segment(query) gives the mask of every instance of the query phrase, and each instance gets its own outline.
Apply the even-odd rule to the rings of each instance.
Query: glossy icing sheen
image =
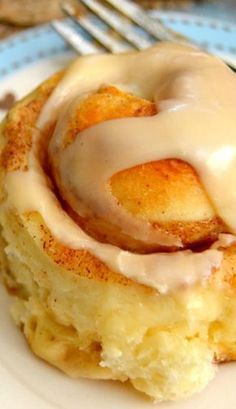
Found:
[[[222,62],[195,49],[167,44],[162,44],[142,52],[120,55],[109,55],[84,57],[75,61],[49,99],[42,112],[37,125],[41,130],[52,120],[57,120],[57,126],[50,144],[50,154],[57,167],[68,201],[73,208],[85,214],[92,212],[109,220],[115,217],[122,229],[137,238],[142,237],[148,241],[153,239],[153,233],[151,226],[144,222],[139,223],[124,210],[119,209],[109,190],[109,178],[118,171],[140,164],[166,158],[179,158],[189,163],[196,169],[217,213],[223,220],[231,233],[236,234],[236,191],[234,187],[236,177],[236,77]],[[26,172],[13,172],[8,174],[6,187],[11,200],[21,213],[28,210],[38,210],[57,239],[74,248],[86,249],[103,261],[111,268],[137,281],[153,287],[162,292],[171,291],[183,286],[203,281],[208,278],[214,268],[219,267],[222,259],[222,253],[218,247],[227,245],[228,241],[222,238],[214,247],[200,253],[194,253],[188,250],[169,254],[159,253],[148,255],[137,255],[107,244],[100,243],[86,235],[58,206],[55,198],[48,188],[37,159],[37,142],[39,133],[34,135],[34,145],[29,158],[31,168]],[[111,120],[94,126],[84,131],[65,149],[61,148],[68,121],[84,95],[97,89],[106,82],[129,90],[145,98],[155,100],[158,105],[159,113],[153,117],[131,118]],[[169,245],[177,244],[173,238],[162,234],[156,237],[157,243]],[[19,194],[21,184],[24,195]]]

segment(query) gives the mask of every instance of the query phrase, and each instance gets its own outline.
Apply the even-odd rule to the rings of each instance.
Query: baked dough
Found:
[[[29,165],[29,153],[32,147],[32,138],[38,117],[49,97],[65,76],[64,71],[52,77],[15,106],[9,113],[1,126],[0,134],[1,152],[1,180],[2,192],[0,218],[2,229],[2,267],[6,286],[17,298],[12,310],[14,320],[21,329],[34,353],[71,376],[128,381],[137,389],[156,401],[180,399],[199,391],[213,378],[217,363],[236,360],[236,271],[236,247],[233,236],[229,236],[229,242],[220,245],[223,255],[223,261],[204,282],[162,294],[151,286],[144,285],[112,269],[86,249],[75,249],[57,239],[47,225],[41,214],[33,209],[21,212],[12,204],[6,188],[6,177],[9,172],[27,172]],[[218,217],[195,171],[190,165],[176,159],[168,159],[128,169],[114,175],[110,181],[112,192],[123,206],[136,217],[155,223],[157,229],[170,230],[183,241],[185,248],[210,245],[225,229],[225,225]],[[109,84],[83,97],[78,108],[77,123],[81,128],[69,135],[68,143],[83,129],[108,119],[153,114],[153,103]],[[68,204],[61,197],[63,190],[55,186],[59,177],[45,152],[55,123],[47,128],[43,137],[41,163],[47,178],[48,186],[57,197],[58,203],[71,218],[97,240],[118,245],[125,249],[148,254],[151,249],[125,235],[117,233],[117,227],[112,223],[108,224],[94,217],[90,220],[76,216]],[[152,189],[148,189],[147,183],[151,184]]]

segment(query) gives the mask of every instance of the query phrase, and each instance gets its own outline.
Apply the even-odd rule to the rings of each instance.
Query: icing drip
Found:
[[[118,207],[108,188],[108,182],[112,175],[122,170],[141,164],[167,158],[179,158],[189,163],[196,169],[217,213],[227,225],[232,234],[236,234],[236,191],[234,187],[236,176],[236,77],[225,65],[218,60],[195,49],[167,44],[163,44],[142,52],[120,55],[109,55],[79,58],[70,68],[45,105],[38,122],[37,127],[42,130],[50,120],[57,120],[57,126],[50,144],[50,153],[58,170],[65,191],[69,192],[69,202],[72,207],[81,211],[81,201],[83,212],[92,212],[109,220],[115,217],[122,229],[135,237],[144,237],[148,242],[154,238],[152,230]],[[215,268],[219,268],[223,255],[220,249],[232,242],[224,234],[212,248],[200,253],[194,253],[188,250],[168,254],[160,253],[145,255],[133,254],[108,244],[99,243],[81,230],[58,205],[57,200],[50,191],[38,162],[36,149],[39,133],[34,134],[34,145],[29,158],[30,167],[27,172],[12,172],[7,175],[6,188],[11,202],[21,212],[32,210],[39,211],[52,233],[56,238],[70,247],[88,250],[114,270],[141,283],[151,286],[162,292],[173,291],[184,286],[204,282]],[[104,122],[83,131],[65,150],[60,147],[71,114],[85,94],[95,90],[105,83],[109,83],[129,89],[145,98],[158,102],[159,113],[151,117],[117,119]],[[177,243],[170,237],[156,234],[155,238],[162,244],[172,245]]]

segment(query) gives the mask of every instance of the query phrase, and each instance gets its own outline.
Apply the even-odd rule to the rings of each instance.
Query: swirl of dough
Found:
[[[50,152],[52,160],[64,188],[63,192],[74,210],[85,216],[92,212],[98,216],[110,221],[114,219],[124,232],[144,241],[154,240],[161,245],[180,245],[179,241],[170,235],[155,230],[150,223],[139,220],[120,206],[110,189],[108,182],[114,174],[135,166],[167,158],[177,158],[191,164],[197,171],[205,187],[218,214],[228,226],[231,232],[235,232],[236,227],[234,214],[235,204],[232,196],[235,173],[235,130],[234,119],[236,103],[236,95],[232,88],[233,74],[219,61],[193,50],[188,57],[180,55],[166,79],[162,71],[163,58],[157,52],[158,57],[149,50],[145,56],[145,65],[141,64],[139,71],[135,70],[136,65],[133,60],[139,65],[143,54],[119,56],[119,68],[110,74],[112,60],[107,56],[99,57],[96,68],[102,72],[108,82],[114,81],[115,74],[119,73],[123,82],[127,85],[127,66],[132,80],[140,89],[143,96],[147,96],[156,102],[157,114],[147,117],[112,119],[83,130],[66,148],[63,143],[78,106],[81,100],[81,96],[72,99],[59,121],[50,144]],[[227,135],[227,144],[222,145],[222,135]],[[171,51],[166,57],[165,65],[173,56]],[[215,84],[215,74],[224,79]],[[224,193],[226,184],[232,182],[232,187]],[[143,83],[147,67],[149,79]],[[193,68],[193,60],[197,65]],[[82,80],[78,80],[80,86]]]
[[[186,284],[193,283],[206,279],[214,268],[218,268],[222,259],[221,244],[197,254],[190,250],[176,251],[171,254],[135,254],[106,242],[101,242],[89,236],[71,219],[95,217],[104,219],[108,223],[114,220],[121,231],[146,244],[155,242],[161,246],[175,249],[182,246],[181,239],[176,235],[154,228],[150,222],[136,217],[121,206],[112,192],[110,182],[114,175],[134,167],[164,160],[181,160],[195,168],[206,190],[215,211],[223,222],[221,226],[225,232],[235,233],[236,227],[234,212],[236,199],[233,188],[236,177],[235,147],[236,81],[230,70],[222,62],[195,49],[164,44],[139,53],[119,55],[107,55],[78,59],[66,73],[42,110],[37,126],[40,132],[35,132],[29,160],[29,171],[22,175],[8,175],[7,188],[13,202],[17,203],[21,210],[38,210],[53,233],[59,240],[74,248],[86,249],[114,270],[143,283],[165,292]],[[132,91],[142,99],[153,101],[155,109],[147,115],[118,115],[78,131],[73,130],[73,138],[67,138],[83,101],[107,83],[113,86]],[[70,212],[75,218],[61,211],[48,188],[48,184],[43,174],[39,160],[39,152],[41,137],[49,125],[56,124],[49,146],[49,160],[60,194],[69,206]],[[28,194],[19,199],[16,187],[22,183],[27,186]]]

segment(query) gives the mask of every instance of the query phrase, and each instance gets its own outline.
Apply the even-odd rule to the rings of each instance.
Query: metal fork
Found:
[[[76,9],[67,1],[62,1],[61,6],[62,10],[68,18],[68,22],[58,21],[52,21],[52,26],[64,39],[68,43],[81,55],[91,54],[104,52],[104,50],[114,53],[125,52],[133,49],[140,50],[148,47],[152,45],[157,41],[169,41],[196,46],[190,39],[168,28],[159,20],[153,19],[139,6],[128,0],[106,0],[104,6],[104,1],[90,0],[81,0],[77,2],[82,4],[84,11],[78,15]],[[224,59],[225,63],[236,72],[236,65]],[[76,30],[75,24],[79,29],[81,31]]]

